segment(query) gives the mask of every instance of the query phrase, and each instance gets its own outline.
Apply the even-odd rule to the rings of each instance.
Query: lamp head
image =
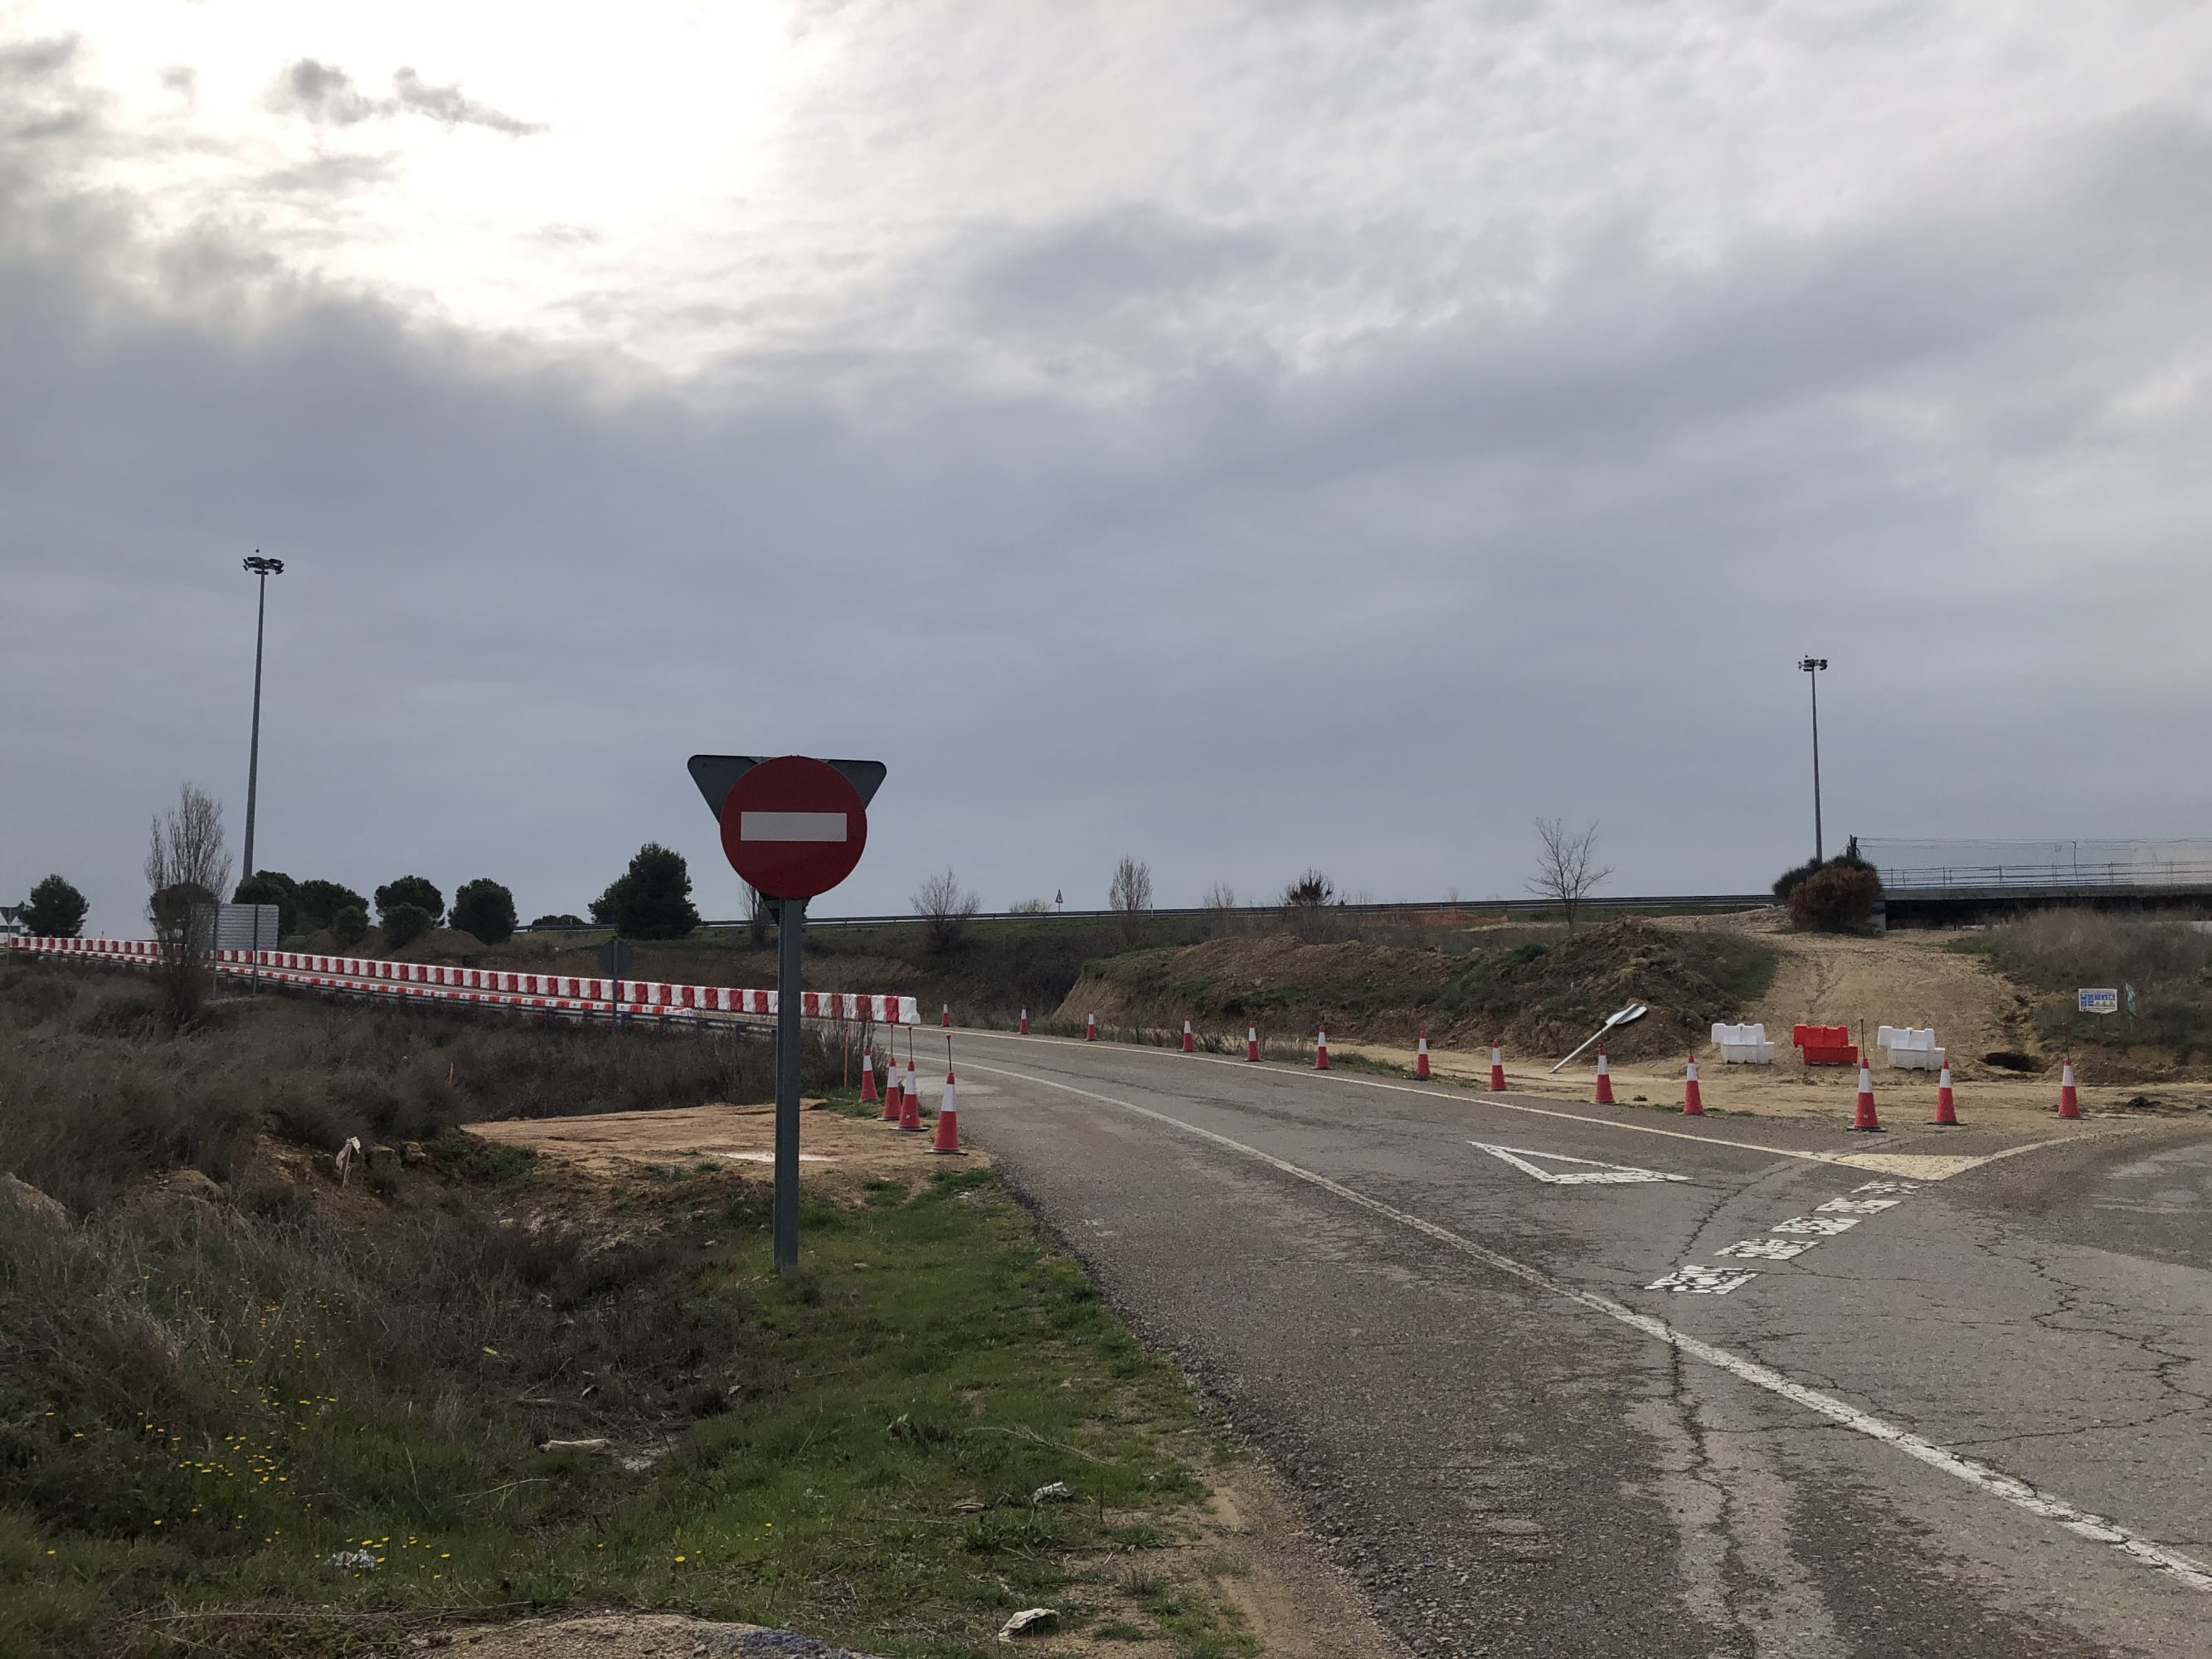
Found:
[[[282,574],[285,566],[280,559],[256,555],[244,559],[243,567],[246,572],[262,576]]]
[[[1829,665],[1826,659],[1807,657],[1801,660],[1798,665],[1802,671],[1810,672],[1827,669]]]

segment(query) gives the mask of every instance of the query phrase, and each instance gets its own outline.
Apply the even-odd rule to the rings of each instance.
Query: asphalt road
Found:
[[[1597,1108],[1118,1046],[960,1033],[961,1126],[1090,1265],[1146,1339],[1178,1357],[1301,1493],[1316,1535],[1364,1588],[1387,1627],[1421,1654],[1860,1656],[2212,1654],[2212,1123],[2049,1125],[2029,1133],[1898,1127],[1879,1139],[1795,1122]]]

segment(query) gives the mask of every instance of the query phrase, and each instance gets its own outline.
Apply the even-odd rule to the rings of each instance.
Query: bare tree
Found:
[[[1119,861],[1109,884],[1109,908],[1121,914],[1123,934],[1133,941],[1140,931],[1142,916],[1152,908],[1153,886],[1147,864],[1125,854]]]
[[[211,951],[216,941],[195,932],[195,908],[216,904],[229,884],[232,864],[225,848],[221,805],[189,781],[182,786],[176,805],[152,818],[144,872],[149,891],[148,913],[155,939],[155,979],[169,1022],[179,1028],[191,1024],[204,1006],[212,984]]]
[[[775,902],[748,882],[743,882],[744,912],[750,943],[757,947],[767,945],[771,924],[776,918]]]
[[[1222,882],[1216,882],[1206,891],[1201,902],[1203,907],[1210,910],[1224,912],[1233,910],[1237,903],[1236,893],[1231,884]]]
[[[1285,886],[1279,900],[1288,930],[1305,942],[1316,943],[1331,929],[1326,911],[1338,898],[1332,881],[1317,868],[1310,868],[1300,877]]]
[[[911,898],[915,911],[927,921],[927,947],[936,954],[949,954],[963,941],[968,923],[981,908],[979,896],[963,887],[951,868],[927,878]]]
[[[1565,830],[1562,819],[1537,819],[1534,823],[1540,841],[1538,870],[1527,884],[1529,891],[1557,902],[1563,910],[1570,933],[1573,932],[1578,911],[1586,896],[1613,873],[1611,867],[1596,866],[1594,848],[1598,825],[1594,822],[1577,836]]]

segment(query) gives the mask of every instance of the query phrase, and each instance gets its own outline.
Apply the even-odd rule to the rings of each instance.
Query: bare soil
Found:
[[[771,1105],[740,1106],[718,1103],[694,1108],[481,1122],[468,1125],[465,1132],[507,1145],[526,1147],[595,1176],[619,1177],[656,1166],[714,1162],[767,1183],[772,1176],[774,1109]],[[801,1115],[801,1183],[841,1197],[856,1194],[871,1180],[917,1181],[953,1159],[931,1152],[932,1134],[901,1132],[881,1121],[848,1117],[809,1101]],[[988,1164],[983,1154],[970,1151],[964,1161]],[[925,1101],[933,1102],[935,1091],[925,1091]]]
[[[1769,991],[1741,1016],[1743,1023],[1763,1023],[1777,1052],[1771,1066],[1724,1065],[1705,1033],[1675,1057],[1612,1058],[1614,1093],[1622,1103],[1679,1108],[1684,1094],[1685,1060],[1694,1052],[1699,1061],[1701,1096],[1707,1110],[1850,1121],[1856,1104],[1857,1071],[1849,1067],[1805,1067],[1789,1044],[1795,1023],[1850,1025],[1873,1073],[1878,1110],[1901,1121],[1922,1122],[1933,1115],[1937,1080],[1932,1073],[1891,1067],[1873,1041],[1881,1024],[1932,1026],[1949,1054],[1960,1115],[2028,1125],[2055,1117],[2062,1056],[2040,1053],[2028,1018],[2034,999],[1991,968],[1985,958],[1946,949],[1953,933],[1914,932],[1865,938],[1781,933],[1762,911],[1741,917],[1669,918],[1657,924],[1667,930],[1709,930],[1732,926],[1765,933],[1782,957]],[[2085,1060],[2076,1070],[2084,1112],[2140,1116],[2212,1109],[2212,1083],[2101,1081]],[[1509,1049],[1504,1058],[1511,1091],[1589,1101],[1594,1088],[1595,1050],[1553,1077],[1548,1069],[1559,1054]],[[1485,1082],[1489,1065],[1486,1048],[1432,1046],[1431,1067],[1439,1076]],[[1410,1060],[1402,1045],[1336,1043],[1332,1048],[1402,1064]],[[1986,1061],[1993,1051],[2024,1054],[2043,1068],[2027,1075]]]

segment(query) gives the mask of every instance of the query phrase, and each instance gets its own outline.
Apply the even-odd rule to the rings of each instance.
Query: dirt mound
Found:
[[[1259,1024],[1268,1035],[1327,1028],[1346,1039],[1408,1042],[1421,1028],[1439,1042],[1473,1045],[1501,1036],[1521,1052],[1565,1052],[1589,1035],[1606,1016],[1632,1000],[1649,1004],[1650,1015],[1620,1033],[1611,1052],[1624,1059],[1683,1051],[1716,1021],[1730,1019],[1764,989],[1776,957],[1770,944],[1739,934],[1666,932],[1647,921],[1630,917],[1548,944],[1533,942],[1466,956],[1356,944],[1308,945],[1287,935],[1220,939],[1181,950],[1139,952],[1095,964],[1060,1006],[1059,1018],[1078,1021],[1093,1012],[1109,1024],[1175,1027],[1187,1016],[1236,1036],[1246,1024]]]

